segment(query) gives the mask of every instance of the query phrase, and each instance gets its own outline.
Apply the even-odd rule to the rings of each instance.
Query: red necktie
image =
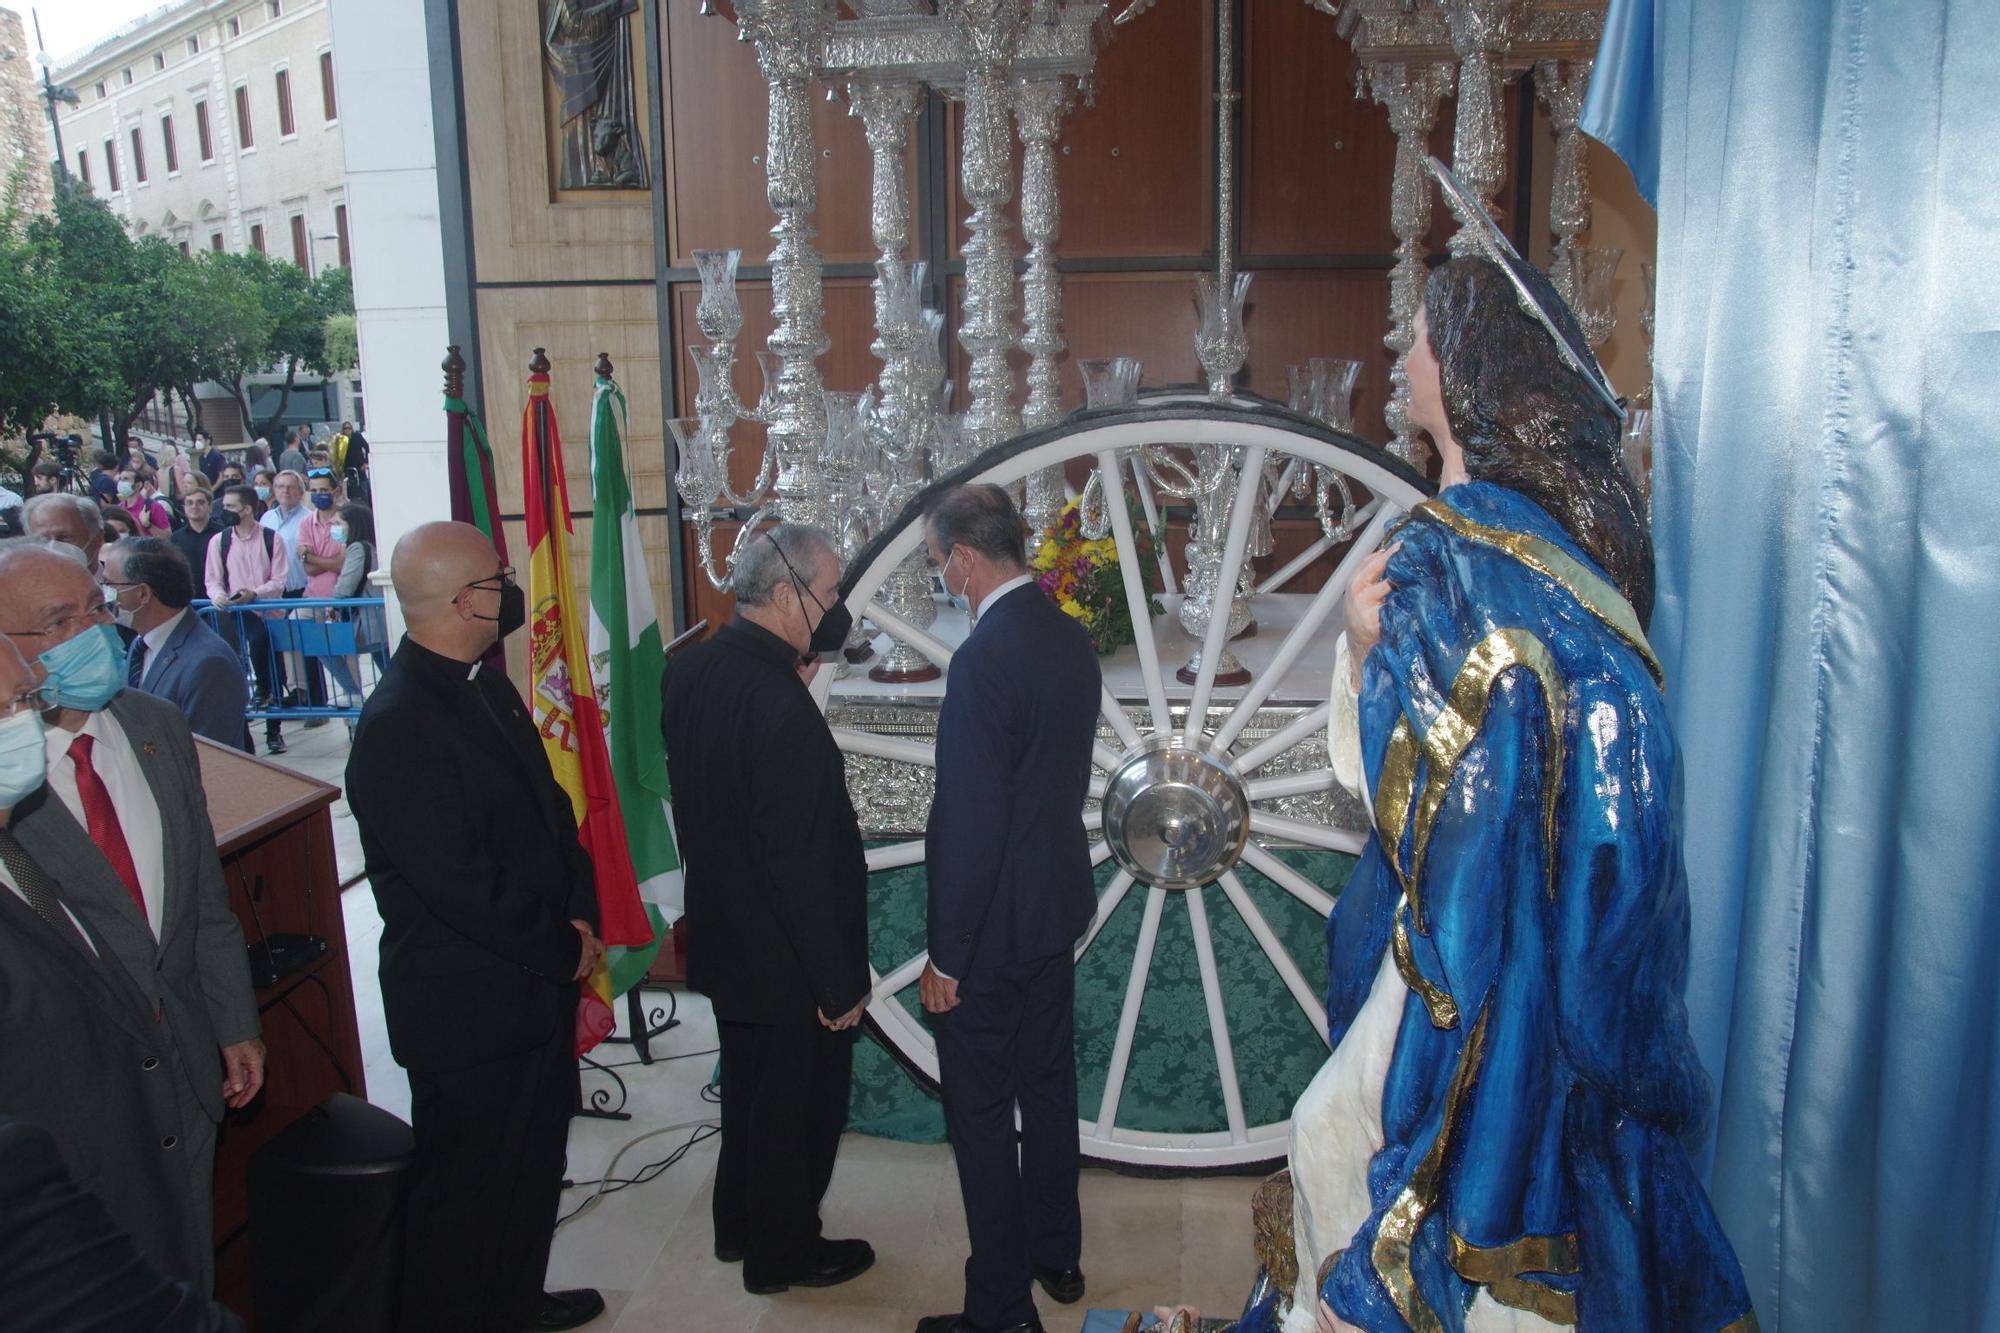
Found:
[[[146,907],[132,855],[108,789],[93,768],[91,760],[94,738],[79,733],[67,751],[74,765],[79,797],[84,808],[90,838],[104,854],[132,897],[143,919],[147,919]]]

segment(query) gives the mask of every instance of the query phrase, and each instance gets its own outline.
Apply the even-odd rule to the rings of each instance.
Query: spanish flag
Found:
[[[530,552],[526,585],[530,634],[529,696],[533,718],[555,777],[569,794],[581,841],[594,865],[600,917],[599,934],[605,946],[635,948],[649,946],[654,936],[638,892],[589,663],[586,619],[573,594],[568,549],[573,533],[557,423],[548,395],[549,378],[542,349],[536,349],[522,436],[525,516]],[[602,962],[585,984],[577,1015],[577,1053],[589,1051],[612,1032],[615,1022],[609,976]]]

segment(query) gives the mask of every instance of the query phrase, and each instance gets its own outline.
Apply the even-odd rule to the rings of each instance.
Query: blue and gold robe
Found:
[[[1690,1038],[1681,997],[1688,954],[1688,901],[1676,834],[1676,755],[1657,666],[1632,607],[1544,511],[1512,490],[1470,482],[1418,508],[1400,530],[1378,646],[1366,659],[1360,703],[1362,749],[1377,829],[1329,923],[1331,1037],[1337,1043],[1360,1009],[1387,949],[1409,990],[1381,1103],[1386,1144],[1368,1166],[1372,1214],[1333,1264],[1320,1294],[1343,1319],[1372,1332],[1456,1330],[1481,1285],[1498,1301],[1591,1330],[1709,1333],[1755,1327],[1744,1282],[1683,1146],[1704,1133],[1710,1090]]]

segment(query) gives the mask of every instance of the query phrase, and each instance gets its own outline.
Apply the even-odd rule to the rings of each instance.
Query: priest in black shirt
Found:
[[[686,872],[689,984],[713,1002],[721,1045],[721,1146],[713,1195],[716,1256],[725,1263],[742,1259],[744,1287],[757,1294],[843,1283],[872,1266],[874,1253],[866,1241],[825,1239],[818,1215],[846,1119],[855,1028],[871,996],[866,944],[866,862],[857,818],[846,792],[843,758],[808,688],[820,652],[838,650],[852,624],[839,592],[840,563],[823,532],[786,523],[750,538],[734,565],[735,619],[711,640],[672,658],[663,681],[662,727]]]

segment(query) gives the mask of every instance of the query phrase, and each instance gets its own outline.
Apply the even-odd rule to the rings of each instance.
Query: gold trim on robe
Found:
[[[1404,1320],[1417,1333],[1443,1333],[1443,1324],[1418,1289],[1411,1267],[1411,1250],[1419,1228],[1436,1203],[1446,1159],[1462,1108],[1482,1062],[1489,1014],[1483,1007],[1464,1045],[1447,1092],[1446,1102],[1436,1138],[1380,1222],[1371,1252],[1372,1265]]]
[[[1532,535],[1477,523],[1436,499],[1420,503],[1410,513],[1436,521],[1463,538],[1498,549],[1554,581],[1639,653],[1656,682],[1664,688],[1664,675],[1637,615],[1627,600],[1603,577],[1551,542]]]

